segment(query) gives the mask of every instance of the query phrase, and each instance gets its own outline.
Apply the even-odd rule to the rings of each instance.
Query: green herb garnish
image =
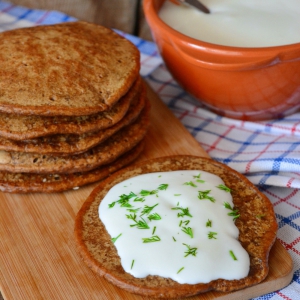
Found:
[[[182,244],[185,245],[187,247],[187,251],[183,252],[187,255],[185,255],[186,258],[189,254],[190,255],[196,256],[197,252],[197,248],[196,247],[192,248],[190,248],[192,247],[184,243]]]
[[[181,210],[181,212],[177,214],[178,217],[182,217],[187,216],[191,217],[193,216],[189,213],[189,209],[187,208],[178,207],[174,207],[174,208],[171,209],[174,210]]]
[[[178,274],[185,268],[183,267],[179,269],[177,273]]]
[[[142,212],[141,216],[145,214],[149,214],[154,208],[155,207],[159,204],[158,203],[152,206],[145,205],[142,211]]]
[[[211,230],[208,234],[208,238],[211,239],[216,239],[216,237],[217,233],[215,232],[211,232]]]
[[[226,186],[222,184],[218,185],[217,188],[219,188],[219,189],[229,193],[231,192],[231,189]]]
[[[141,220],[137,221],[135,219],[133,220],[137,223],[135,224],[130,225],[130,227],[134,227],[135,226],[139,229],[148,229],[150,228],[147,223],[142,217]]]
[[[188,182],[185,182],[184,185],[188,185],[193,187],[197,187],[198,186],[191,181]]]
[[[113,208],[114,207],[116,202],[115,201],[113,202],[109,204],[108,203],[109,208]]]
[[[233,221],[237,220],[236,219],[240,217],[240,215],[238,211],[239,210],[234,210],[232,206],[227,202],[224,202],[224,206],[227,210],[228,209],[232,211],[228,213],[228,215],[233,217]]]
[[[150,221],[153,220],[161,220],[161,216],[159,214],[155,213],[154,213],[150,215],[149,214],[148,218]]]
[[[136,214],[135,213],[133,214],[126,215],[127,218],[136,222]]]
[[[206,227],[212,227],[212,222],[209,218],[208,221],[206,223]]]
[[[208,200],[212,202],[215,202],[216,201],[215,198],[214,199],[211,195],[210,197],[209,194],[211,191],[212,190],[206,190],[204,191],[198,191],[198,198],[201,200]]]
[[[156,190],[148,191],[150,190],[143,190],[139,193],[143,196],[147,196],[157,194],[158,191]]]
[[[123,234],[121,232],[118,236],[111,239],[114,244],[118,238]]]
[[[198,175],[194,176],[193,176],[196,180],[196,182],[203,183],[206,181],[200,179],[201,174],[199,173]]]
[[[137,197],[132,201],[137,202],[144,202],[145,200],[145,198],[143,197]]]
[[[131,267],[132,270],[135,260],[132,260]]]
[[[161,240],[156,234],[155,236],[153,236],[150,238],[142,238],[143,242],[144,243],[157,242]]]
[[[156,226],[155,225],[152,232],[152,236],[154,234],[156,230]]]
[[[160,190],[166,190],[167,189],[169,185],[167,184],[162,184],[157,188]]]
[[[237,261],[237,259],[233,251],[231,249],[229,252],[231,256],[233,259],[233,260]]]
[[[175,242],[176,242],[176,239],[173,237],[172,237]]]
[[[192,227],[184,227],[183,226],[182,231],[187,234],[192,238],[193,238],[193,232],[191,228]]]

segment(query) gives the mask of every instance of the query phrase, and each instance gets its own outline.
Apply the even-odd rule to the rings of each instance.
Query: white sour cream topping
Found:
[[[291,44],[300,42],[300,1],[298,0],[202,0],[202,3],[206,5],[210,10],[211,14],[205,14],[188,5],[175,5],[169,1],[165,1],[159,13],[160,18],[171,27],[180,32],[186,35],[203,41],[221,45],[244,47],[265,47]]]
[[[143,278],[149,275],[156,275],[174,280],[180,283],[194,284],[199,283],[206,283],[219,278],[231,280],[246,277],[249,271],[249,256],[237,239],[239,232],[233,221],[233,217],[227,214],[232,211],[224,206],[225,201],[233,207],[231,193],[217,187],[224,184],[220,177],[203,171],[172,171],[146,174],[131,178],[116,185],[109,191],[99,206],[99,216],[111,237],[116,239],[114,243],[121,259],[121,263],[125,271],[138,278]],[[122,194],[124,199],[133,192],[136,196],[130,198],[128,202],[132,207],[122,206],[119,201]],[[138,229],[136,224],[140,221],[145,221],[149,229]],[[154,191],[153,194],[143,196],[141,190]],[[151,211],[143,214],[144,208],[153,207]],[[155,214],[162,218],[157,220],[151,218]],[[144,242],[144,238],[156,241]],[[204,195],[204,199],[199,199],[199,194]],[[232,257],[232,252],[237,260]]]

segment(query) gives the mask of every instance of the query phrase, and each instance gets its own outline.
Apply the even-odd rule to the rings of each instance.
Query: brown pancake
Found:
[[[265,195],[260,192],[252,183],[239,173],[228,167],[211,159],[184,155],[158,158],[131,166],[119,171],[99,184],[91,194],[77,214],[75,225],[75,238],[78,251],[85,263],[95,272],[117,286],[131,292],[146,296],[157,298],[175,298],[191,296],[211,290],[223,292],[228,292],[248,287],[260,283],[268,275],[268,260],[269,252],[276,238],[277,225],[272,204]],[[124,180],[137,175],[160,171],[183,170],[194,170],[206,171],[218,175],[232,191],[234,208],[239,211],[240,216],[235,223],[240,232],[239,241],[248,253],[250,258],[250,270],[248,276],[239,280],[228,280],[218,279],[206,284],[180,284],[170,279],[157,276],[148,276],[144,278],[136,278],[123,270],[115,247],[103,224],[98,217],[98,206],[110,188]]]
[[[80,187],[106,178],[114,172],[131,163],[139,156],[142,151],[145,143],[142,141],[131,150],[120,157],[111,163],[86,172],[79,172],[71,174],[45,174],[23,173],[14,173],[0,172],[0,190],[4,192],[17,193],[41,192],[44,193],[60,192]]]
[[[66,135],[60,134],[33,139],[29,140],[19,141],[12,140],[0,137],[0,150],[20,152],[45,154],[50,155],[65,156],[79,154],[103,142],[119,130],[135,121],[145,105],[146,92],[144,87],[143,90],[139,96],[134,99],[126,115],[116,124],[106,129],[90,133],[85,133],[81,135],[69,134]]]
[[[69,22],[60,24],[40,26],[18,29],[4,32],[0,34],[0,111],[8,113],[35,115],[58,115],[77,116],[93,114],[110,109],[127,92],[139,75],[140,62],[138,49],[130,42],[113,31],[99,25],[83,22]]]
[[[139,96],[142,84],[142,79],[139,77],[130,89],[110,110],[87,116],[44,116],[30,115],[32,116],[14,114],[0,113],[0,136],[14,140],[20,140],[31,139],[43,136],[58,134],[81,134],[105,129],[112,126],[121,120],[126,113],[132,101]]]
[[[146,133],[150,122],[150,118],[149,114],[150,110],[150,105],[148,101],[146,101],[146,105],[138,118],[134,123],[127,126],[116,133],[104,142],[97,146],[81,154],[61,157],[62,156],[52,156],[41,154],[36,154],[20,152],[14,152],[0,151],[0,171],[3,171],[17,173],[50,173],[54,174],[59,173],[67,173],[82,172],[90,170],[111,162],[134,147],[142,140]]]

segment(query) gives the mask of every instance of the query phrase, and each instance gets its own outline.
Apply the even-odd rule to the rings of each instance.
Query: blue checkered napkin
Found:
[[[160,97],[169,107],[212,158],[228,165],[241,173],[245,174],[254,184],[261,185],[267,185],[300,188],[300,113],[278,120],[259,122],[247,122],[235,120],[219,116],[207,110],[197,101],[180,88],[163,65],[158,66],[146,79]]]

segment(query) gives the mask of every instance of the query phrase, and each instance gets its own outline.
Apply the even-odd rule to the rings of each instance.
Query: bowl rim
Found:
[[[178,41],[182,41],[191,45],[197,46],[197,48],[208,48],[216,50],[222,52],[239,52],[250,53],[257,52],[261,53],[267,52],[280,53],[291,50],[295,50],[295,48],[300,48],[300,42],[296,43],[283,45],[263,47],[249,47],[229,46],[211,43],[196,39],[179,32],[164,22],[162,20],[158,15],[154,5],[154,1],[159,1],[163,2],[168,0],[143,0],[143,7],[144,13],[150,27],[153,27],[149,24],[157,24],[159,28],[165,32],[168,31],[168,34],[172,34]]]

